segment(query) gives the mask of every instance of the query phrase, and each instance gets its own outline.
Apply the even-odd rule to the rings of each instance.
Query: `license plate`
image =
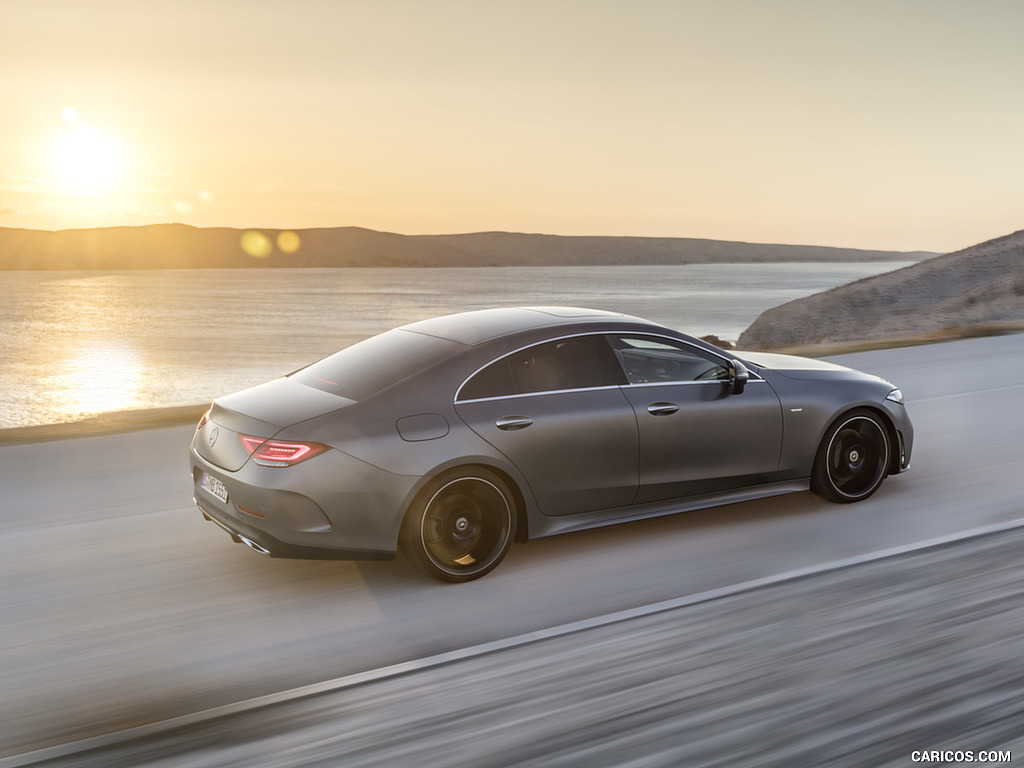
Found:
[[[220,480],[206,472],[203,472],[200,483],[200,487],[224,503],[227,503],[228,498],[228,494],[224,485]]]

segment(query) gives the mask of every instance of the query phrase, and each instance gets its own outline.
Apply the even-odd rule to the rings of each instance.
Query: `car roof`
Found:
[[[474,345],[497,338],[520,332],[564,325],[583,325],[591,323],[606,323],[610,321],[645,322],[638,318],[609,311],[570,307],[541,307],[500,308],[470,311],[418,321],[401,327],[404,330],[442,338],[468,345]]]

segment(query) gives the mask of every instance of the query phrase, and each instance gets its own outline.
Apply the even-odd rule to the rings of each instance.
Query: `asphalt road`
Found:
[[[448,586],[424,580],[407,563],[322,563],[270,560],[232,543],[193,508],[185,458],[191,427],[0,447],[0,756],[168,718],[360,671],[993,523],[1024,517],[1020,440],[1024,419],[1024,334],[850,355],[836,360],[889,378],[904,390],[917,433],[912,472],[889,480],[876,497],[858,505],[830,505],[806,493],[516,545],[498,571],[476,583]]]

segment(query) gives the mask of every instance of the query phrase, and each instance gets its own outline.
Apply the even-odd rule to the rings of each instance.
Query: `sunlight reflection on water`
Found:
[[[66,355],[64,364],[54,372],[52,390],[73,412],[88,413],[131,409],[144,405],[140,397],[143,380],[144,368],[135,351],[118,343],[101,340],[85,344]]]
[[[698,335],[713,333],[733,341],[764,309],[873,274],[908,265],[893,262],[848,264],[747,264],[674,266],[422,269],[235,269],[86,272],[0,271],[0,428],[76,420],[99,412],[205,403],[214,397],[280,376],[368,336],[401,324],[437,315],[496,306],[539,305],[587,306],[638,315]]]

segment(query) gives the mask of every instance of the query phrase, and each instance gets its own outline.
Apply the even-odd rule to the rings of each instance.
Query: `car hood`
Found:
[[[745,361],[753,364],[757,367],[786,373],[792,371],[848,371],[852,369],[825,361],[786,354],[755,352],[736,352]]]
[[[756,369],[772,371],[787,378],[809,380],[845,379],[870,380],[884,383],[892,387],[891,383],[879,377],[833,363],[827,361],[777,353],[748,352],[736,352],[746,362],[751,363]]]

